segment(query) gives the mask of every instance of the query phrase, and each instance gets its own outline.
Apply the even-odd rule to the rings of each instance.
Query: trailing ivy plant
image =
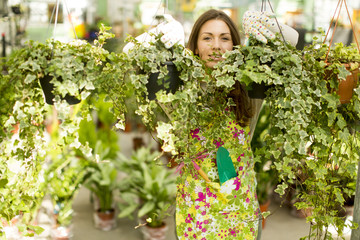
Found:
[[[352,125],[359,117],[360,109],[356,107],[359,103],[358,87],[355,91],[352,101],[346,105],[341,105],[335,91],[329,91],[329,80],[324,77],[326,63],[318,57],[315,42],[313,46],[314,53],[309,48],[302,52],[277,40],[265,45],[254,42],[248,46],[240,47],[236,50],[225,54],[226,60],[219,64],[215,73],[219,82],[224,85],[230,87],[236,80],[248,85],[251,82],[263,82],[273,86],[268,92],[267,102],[269,103],[271,111],[270,129],[266,144],[258,154],[257,158],[275,159],[275,165],[282,182],[277,188],[277,192],[283,195],[289,186],[298,186],[299,192],[298,198],[300,201],[295,205],[299,209],[311,209],[312,214],[307,218],[311,225],[311,231],[305,239],[333,239],[328,229],[331,225],[335,225],[340,237],[345,225],[344,218],[339,216],[339,212],[344,202],[344,193],[354,195],[353,188],[339,184],[343,178],[349,178],[355,180],[358,155],[356,148],[358,144],[358,132],[353,130]],[[339,82],[333,82],[334,88],[338,86]]]
[[[328,230],[331,225],[335,225],[340,237],[345,225],[344,218],[338,214],[344,202],[344,195],[354,195],[352,187],[341,185],[343,178],[355,179],[358,154],[358,132],[354,131],[353,124],[360,117],[359,97],[360,89],[356,88],[351,102],[342,106],[335,91],[329,91],[329,85],[336,89],[339,83],[324,77],[326,64],[319,54],[325,51],[316,43],[302,52],[276,38],[265,45],[251,38],[249,46],[239,46],[223,55],[225,60],[219,63],[213,71],[206,69],[200,60],[180,46],[176,45],[170,50],[165,48],[159,40],[146,46],[131,39],[136,45],[129,53],[129,57],[136,68],[128,76],[136,90],[137,99],[140,104],[137,113],[143,116],[143,121],[149,125],[153,124],[157,131],[157,138],[163,142],[163,150],[176,155],[176,161],[180,164],[189,164],[193,156],[186,156],[193,145],[189,145],[190,133],[194,127],[210,121],[206,108],[223,109],[234,104],[231,100],[223,101],[236,82],[246,85],[253,83],[264,83],[272,87],[267,92],[267,101],[270,107],[270,131],[266,138],[266,145],[257,153],[256,160],[267,159],[273,160],[281,182],[276,191],[283,195],[290,186],[295,186],[299,189],[297,209],[311,209],[312,215],[307,218],[311,225],[311,230],[307,239],[333,239]],[[184,83],[175,93],[158,92],[155,101],[145,98],[147,78],[150,73],[160,71],[163,78],[168,72],[161,62],[173,60]],[[343,79],[349,72],[342,67],[338,72]],[[167,118],[156,120],[157,112],[163,112]],[[215,139],[216,131],[208,136]],[[339,45],[336,51],[342,51]]]
[[[129,80],[134,89],[138,104],[137,114],[141,115],[144,123],[152,130],[156,129],[157,135],[157,139],[161,141],[163,150],[179,156],[182,153],[186,153],[189,146],[187,143],[190,139],[190,130],[195,126],[200,114],[201,104],[199,100],[206,96],[206,92],[201,83],[205,83],[211,80],[204,69],[203,64],[182,46],[177,44],[168,50],[159,39],[162,36],[155,36],[157,41],[146,44],[138,43],[134,38],[127,39],[136,45],[129,51],[128,56],[134,69],[129,74]],[[175,65],[180,74],[182,84],[178,90],[174,93],[161,90],[156,93],[156,99],[149,100],[146,86],[150,74],[159,72],[159,81],[167,78],[168,71],[163,62],[172,61]],[[177,162],[182,162],[183,159],[178,158]]]
[[[65,95],[71,95],[80,100],[85,100],[91,95],[95,98],[98,92],[106,91],[111,93],[111,87],[117,90],[116,95],[109,94],[116,102],[119,107],[114,110],[119,120],[118,126],[123,127],[125,108],[122,104],[126,95],[125,89],[120,86],[125,84],[123,76],[127,70],[120,67],[121,63],[126,61],[126,55],[119,56],[114,53],[110,53],[103,48],[106,39],[110,38],[114,35],[108,32],[109,28],[103,26],[97,39],[93,45],[79,39],[69,43],[64,43],[50,39],[44,43],[29,41],[25,47],[14,52],[6,59],[5,64],[7,71],[1,78],[1,92],[6,92],[7,85],[9,94],[1,95],[1,102],[6,102],[10,105],[0,111],[1,130],[0,131],[0,218],[9,221],[19,214],[31,212],[31,202],[37,201],[45,193],[41,191],[41,171],[48,148],[48,140],[45,128],[49,117],[54,109],[56,113],[56,121],[60,122],[57,139],[53,147],[61,149],[68,147],[77,149],[87,156],[91,155],[91,147],[80,143],[78,133],[79,123],[84,118],[91,118],[91,105],[81,103],[72,106],[62,99]],[[45,103],[39,79],[47,75],[51,77],[51,82],[55,87],[53,91],[54,97],[54,107]],[[0,235],[4,235],[1,224],[0,227]],[[13,130],[18,127],[17,131]]]

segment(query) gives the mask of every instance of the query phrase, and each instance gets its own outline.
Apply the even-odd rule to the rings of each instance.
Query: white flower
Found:
[[[203,189],[201,186],[196,186],[195,188],[195,192],[197,195],[200,191],[201,193]]]
[[[245,136],[242,132],[242,134],[239,134],[238,138],[239,140],[239,144],[244,145],[245,143]]]
[[[234,180],[228,180],[230,181],[226,181],[220,188],[220,192],[224,194],[231,194],[231,192],[235,189],[236,185],[233,184]]]
[[[192,202],[190,196],[186,196],[185,198],[186,204],[189,208],[190,207],[192,206]]]

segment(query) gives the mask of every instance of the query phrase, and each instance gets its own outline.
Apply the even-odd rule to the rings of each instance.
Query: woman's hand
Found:
[[[183,45],[185,44],[185,38],[184,31],[183,27],[180,22],[176,21],[172,16],[168,14],[164,14],[164,17],[165,21],[161,23],[154,28],[136,37],[136,40],[145,44],[151,42],[155,41],[155,36],[159,34],[163,34],[160,40],[163,42],[166,48],[171,48],[173,45],[177,43]],[[123,48],[123,52],[127,53],[130,49],[134,47],[134,43],[129,43]]]
[[[289,26],[277,22],[274,14],[268,12],[250,11],[246,11],[243,17],[243,27],[247,38],[251,36],[262,42],[266,44],[268,40],[275,39],[275,33],[280,32],[280,28],[283,35],[286,41],[290,42],[294,47],[297,44],[299,35],[297,31]]]

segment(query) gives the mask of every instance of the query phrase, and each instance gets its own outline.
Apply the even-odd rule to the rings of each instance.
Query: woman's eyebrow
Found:
[[[212,35],[214,34],[211,32],[204,32],[199,35],[207,34]],[[219,35],[231,35],[231,33],[225,32],[226,33],[222,33]]]

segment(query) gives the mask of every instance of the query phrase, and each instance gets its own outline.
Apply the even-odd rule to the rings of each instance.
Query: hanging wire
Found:
[[[73,23],[69,10],[67,6],[66,0],[63,0],[64,4],[68,14],[70,23],[71,23],[72,28],[76,39],[78,39],[78,37]]]
[[[276,22],[277,26],[279,29],[279,31],[283,39],[284,43],[286,43],[286,41],[282,31],[279,23],[275,15],[275,13],[270,2],[270,0],[267,0],[267,1],[272,13],[274,14],[274,18]],[[266,0],[262,0],[261,12],[267,11],[266,10]]]
[[[262,0],[261,11],[262,12],[266,11],[266,0]]]
[[[52,20],[53,20],[54,15],[56,8],[55,6],[52,11],[52,12],[48,26],[47,31],[48,34],[50,29],[50,28]]]
[[[352,28],[353,34],[360,54],[360,49],[359,44],[357,39],[355,30],[351,20],[351,18],[346,2],[346,0],[339,0],[338,4],[336,8],[335,12],[330,24],[329,28],[327,32],[323,43],[325,43],[326,40],[331,27],[335,18],[336,13],[337,15],[335,25],[333,30],[332,35],[330,40],[327,55],[326,53],[325,63],[327,63],[328,57],[330,51],[334,36],[335,36],[335,32],[340,15],[342,6],[344,2],[344,4],[348,15],[348,17]],[[338,7],[340,6],[340,8]],[[337,12],[338,10],[338,14]],[[339,11],[338,9],[339,8]]]
[[[54,7],[51,15],[50,20],[48,27],[47,32],[49,32],[50,26],[52,22],[54,15],[55,12],[54,28],[53,33],[53,38],[55,38],[56,30],[58,19],[58,14],[60,6],[60,0],[57,0],[56,2],[56,6]],[[78,37],[73,23],[71,18],[69,10],[67,5],[66,0],[62,0],[68,15],[69,16],[70,16],[69,20],[76,39],[78,39]]]
[[[54,27],[53,34],[53,38],[55,38],[56,29],[57,25],[58,17],[58,12],[59,8],[60,0],[57,0],[56,3],[56,9],[55,18]]]
[[[340,0],[340,2],[339,0],[333,16],[331,20],[330,25],[325,36],[324,42],[323,42],[324,44],[330,31],[331,27],[333,24],[335,17],[337,10],[338,12],[339,5],[340,7],[339,14],[341,9],[342,4],[342,0]],[[337,22],[336,20],[335,27],[337,23]],[[341,2],[341,6],[340,4]]]
[[[353,35],[355,39],[359,52],[360,54],[360,49],[359,42],[358,42],[356,34],[355,29],[352,22],[348,8],[345,0],[344,0],[345,8],[346,6],[347,14],[348,14],[350,23],[353,31]]]
[[[160,0],[160,2],[156,11],[152,19],[152,23],[151,21],[150,25],[151,27],[154,23],[156,19],[156,16],[160,9],[162,5],[162,0]],[[167,0],[164,0],[164,15],[166,12],[166,10],[168,2]],[[148,36],[148,34],[144,34],[144,36],[142,40],[142,42],[146,42],[145,41]]]

